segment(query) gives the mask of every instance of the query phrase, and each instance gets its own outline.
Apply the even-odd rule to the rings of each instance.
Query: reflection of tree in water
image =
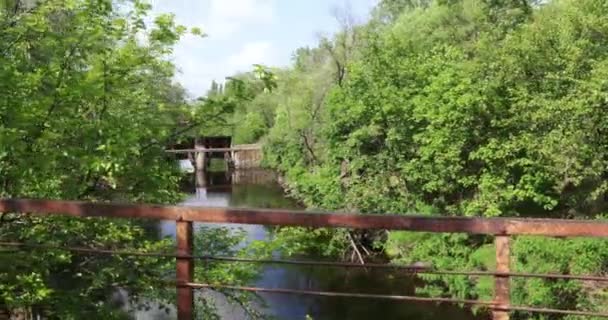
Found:
[[[240,181],[232,186],[232,191],[230,199],[230,206],[240,207],[283,209],[301,209],[293,199],[286,197],[282,189],[276,181],[276,176],[274,173],[262,170],[245,170],[233,172],[233,181]]]
[[[286,317],[294,317],[303,318],[303,312],[311,315],[315,320],[324,319],[350,319],[355,320],[383,318],[388,319],[418,319],[423,320],[446,319],[461,320],[468,319],[488,319],[483,315],[474,316],[470,311],[451,305],[440,305],[402,301],[363,299],[359,299],[336,297],[315,297],[264,295],[271,306],[295,304],[300,306],[298,312],[284,310],[282,314],[276,315],[282,319]],[[267,269],[272,275],[281,277],[270,280],[264,278],[259,285],[308,290],[381,294],[408,295],[415,295],[415,286],[421,282],[415,278],[401,272],[386,270],[332,268],[321,267],[281,266]],[[309,256],[302,259],[314,259]]]

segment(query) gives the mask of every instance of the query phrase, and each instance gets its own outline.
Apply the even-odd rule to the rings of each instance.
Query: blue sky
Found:
[[[329,35],[338,29],[338,25],[332,13],[333,8],[349,6],[355,17],[360,21],[365,21],[376,0],[196,0],[151,0],[154,13],[171,12],[175,14],[178,23],[191,27],[199,27],[209,36],[204,38],[188,35],[184,37],[176,47],[172,59],[180,70],[175,80],[182,84],[193,97],[204,95],[212,80],[222,82],[225,78],[239,71],[250,71],[253,64],[259,63],[271,66],[284,66],[289,65],[292,53],[296,48],[304,46],[315,46],[321,34]]]

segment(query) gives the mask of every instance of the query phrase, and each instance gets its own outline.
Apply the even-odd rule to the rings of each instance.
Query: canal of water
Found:
[[[273,294],[261,294],[267,305],[262,311],[275,319],[304,320],[308,316],[316,320],[325,320],[402,319],[428,320],[435,319],[484,319],[484,317],[476,316],[469,310],[452,305],[439,305],[435,304],[332,297],[317,297]],[[420,280],[407,274],[388,270],[373,270],[302,266],[267,265],[262,268],[261,276],[252,285],[261,287],[344,292],[408,295],[414,295],[416,286],[421,284]],[[192,182],[190,196],[184,201],[183,205],[199,206],[302,209],[285,195],[271,172],[259,170],[250,170],[230,173],[208,173],[205,178],[206,187],[196,188]],[[271,236],[269,229],[261,226],[230,225],[229,228],[240,228],[245,229],[250,240],[264,240]],[[219,309],[222,319],[246,319],[242,311],[236,307],[226,304]],[[170,313],[138,313],[136,319],[175,319],[174,311]],[[174,236],[175,222],[166,221],[161,224],[160,229],[163,236]],[[319,257],[300,257],[313,260]],[[198,256],[206,252],[195,251]]]

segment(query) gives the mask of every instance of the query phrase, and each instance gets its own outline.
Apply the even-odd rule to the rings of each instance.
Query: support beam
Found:
[[[177,293],[177,310],[178,320],[194,320],[194,292],[191,287],[181,286],[180,283],[188,283],[194,281],[194,264],[192,258],[177,258],[176,265],[176,277],[178,282]],[[193,223],[186,221],[176,221],[177,255],[192,256],[193,252]]]
[[[492,320],[509,320],[509,312],[504,310],[510,306],[510,280],[509,276],[499,275],[495,275],[495,285],[494,289],[495,293],[495,301],[498,305],[499,309],[492,312]],[[496,272],[510,273],[510,236],[495,236],[496,258]]]

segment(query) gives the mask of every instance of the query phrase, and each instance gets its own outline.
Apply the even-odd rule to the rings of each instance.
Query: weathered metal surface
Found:
[[[510,273],[510,238],[507,236],[498,236],[495,238],[496,260],[496,272]],[[508,276],[500,275],[494,275],[495,281],[494,289],[495,301],[499,307],[506,308],[510,305],[510,279]],[[496,309],[492,311],[492,320],[509,320],[509,310],[500,310]]]
[[[299,211],[231,208],[183,207],[122,204],[92,203],[68,201],[33,200],[0,200],[0,212],[13,212],[32,213],[44,215],[61,214],[82,217],[102,217],[158,219],[192,221],[214,223],[232,223],[289,226],[318,227],[341,227],[357,229],[381,229],[449,233],[458,233],[500,235],[532,235],[562,237],[608,237],[608,222],[593,220],[529,219],[446,217],[411,216],[395,215],[373,215],[312,213]]]
[[[183,257],[184,256],[191,256],[193,249],[193,226],[192,222],[184,221],[176,221],[176,234],[177,254],[183,256],[176,259],[176,277],[178,282],[189,282],[193,281],[194,275],[194,264],[191,258]],[[192,288],[177,286],[177,312],[178,320],[192,320],[194,315],[194,293]]]

